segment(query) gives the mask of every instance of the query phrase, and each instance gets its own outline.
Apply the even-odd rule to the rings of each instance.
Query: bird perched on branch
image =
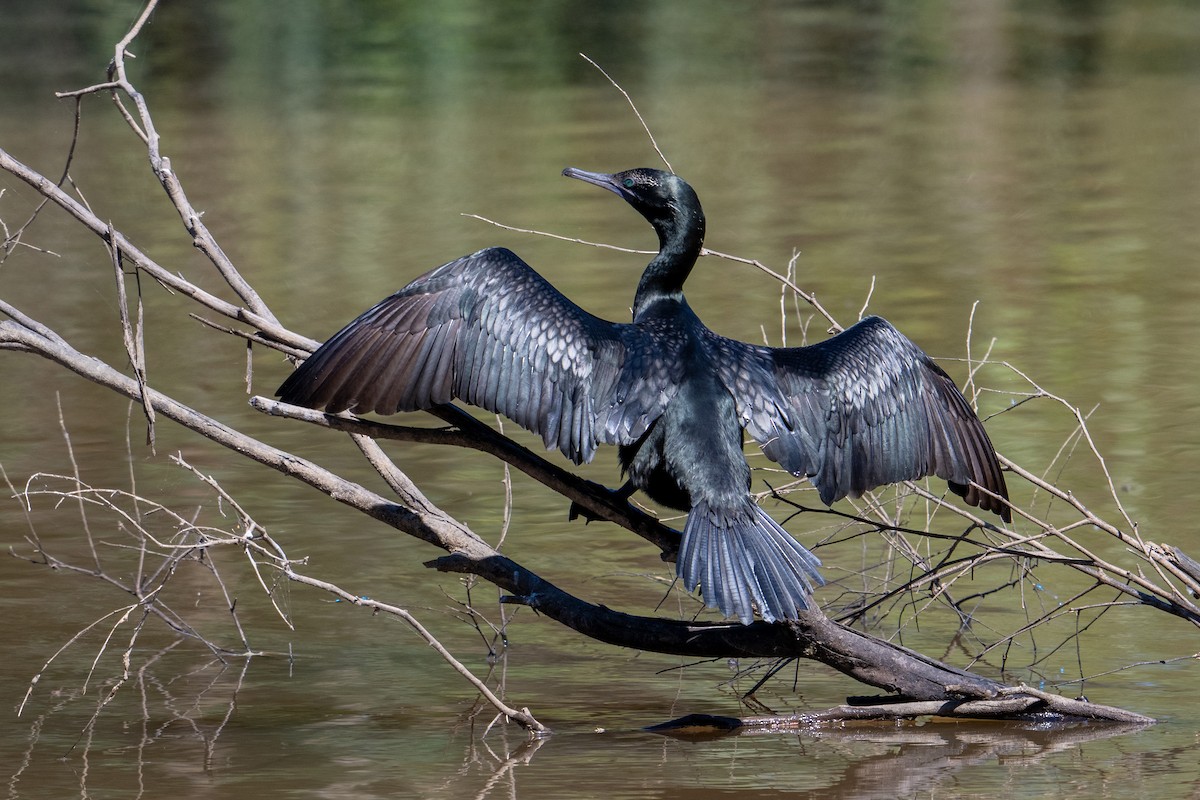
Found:
[[[947,374],[888,322],[872,315],[827,340],[806,347],[774,348],[727,339],[706,328],[684,299],[683,286],[701,251],[706,222],[696,193],[673,173],[643,168],[606,175],[569,168],[562,174],[605,188],[625,200],[655,228],[660,246],[637,286],[631,323],[612,323],[580,309],[507,248],[489,248],[437,267],[377,304],[330,338],[281,385],[277,393],[285,402],[331,411],[392,413],[424,409],[458,399],[507,416],[577,463],[591,461],[599,444],[615,444],[630,484],[660,504],[689,512],[676,567],[688,591],[700,588],[706,604],[749,625],[756,611],[767,621],[794,619],[813,602],[812,587],[823,584],[816,559],[752,500],[742,430],[759,443],[765,455],[793,474],[810,478],[825,504],[895,482],[937,475],[969,504],[1011,520],[1004,477],[984,427]]]

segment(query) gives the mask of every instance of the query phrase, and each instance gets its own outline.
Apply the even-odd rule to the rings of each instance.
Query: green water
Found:
[[[623,320],[644,258],[499,229],[463,215],[644,249],[654,244],[649,228],[613,198],[558,176],[564,165],[607,171],[657,162],[626,102],[578,53],[595,58],[634,96],[669,160],[705,201],[709,247],[783,268],[798,249],[796,281],[846,322],[869,302],[961,378],[972,304],[974,342],[1086,410],[1123,501],[1145,537],[1198,553],[1193,478],[1199,470],[1200,148],[1200,14],[1188,3],[515,3],[166,2],[136,45],[131,75],[151,104],[166,153],[220,243],[286,324],[319,339],[423,270],[486,245],[508,245],[594,314]],[[296,586],[283,592],[295,631],[281,624],[241,562],[230,556],[226,569],[253,646],[280,655],[222,666],[200,649],[150,625],[122,690],[90,727],[88,722],[123,668],[113,647],[82,687],[113,617],[46,669],[19,718],[14,710],[45,661],[80,629],[129,600],[101,582],[7,558],[0,562],[0,771],[8,796],[520,797],[979,796],[1192,796],[1197,778],[1193,664],[1156,662],[1196,652],[1195,629],[1142,608],[1117,609],[1037,668],[1049,684],[1154,661],[1087,681],[1087,696],[1167,720],[1132,736],[971,725],[846,729],[680,743],[637,730],[685,712],[739,714],[737,695],[753,683],[725,662],[694,664],[597,645],[523,609],[507,629],[511,647],[496,668],[511,703],[529,707],[557,733],[531,746],[516,729],[492,730],[465,684],[405,627]],[[466,596],[458,580],[419,567],[438,553],[164,423],[153,456],[134,414],[132,463],[139,491],[218,521],[209,493],[165,458],[175,451],[216,478],[310,570],[355,592],[407,606],[474,670],[487,673],[486,647],[454,613]],[[97,82],[138,5],[112,2],[8,2],[0,15],[0,147],[57,178],[72,131],[72,106],[52,93]],[[0,464],[18,486],[34,471],[69,472],[58,401],[84,478],[95,486],[130,486],[125,403],[26,354],[0,351]],[[186,320],[187,302],[146,285],[151,380],[228,423],[377,486],[342,438],[260,416],[245,407],[245,345]],[[610,526],[568,524],[563,500],[517,475],[506,553],[580,596],[637,614],[654,614],[666,571],[652,548]],[[0,267],[0,296],[46,321],[83,350],[123,363],[110,265],[100,244],[47,211],[27,236],[60,258],[20,250]],[[71,175],[93,207],[165,265],[218,290],[147,168],[144,153],[106,99],[89,97]],[[494,543],[501,532],[504,470],[481,454],[392,446],[398,462],[436,502]],[[720,334],[780,342],[779,285],[750,267],[704,258],[687,287],[692,306]],[[43,502],[28,521],[15,502],[0,502],[0,542],[25,555],[30,527],[62,557],[87,563],[77,511]],[[1048,466],[1071,429],[1062,418],[1035,410],[988,421],[997,449],[1032,468]],[[807,662],[759,694],[778,711],[827,708],[863,688]],[[184,574],[177,601],[215,638],[236,640],[211,583]],[[931,615],[904,643],[964,664],[948,621]],[[1063,473],[1064,486],[1111,514],[1096,472],[1081,455]],[[5,174],[0,216],[12,229],[29,215],[31,193]],[[253,391],[268,395],[288,370],[280,357],[257,351]],[[833,574],[860,564],[869,554],[857,540],[820,549]],[[1070,576],[1052,572],[1039,603],[1065,601],[1077,587]],[[587,476],[616,484],[615,456],[602,451]],[[495,590],[475,588],[470,600],[498,619]],[[827,531],[802,517],[789,527],[808,543]],[[120,542],[113,520],[94,515],[98,539]],[[1012,390],[1010,373],[990,366],[979,378]],[[1121,551],[1098,534],[1087,542],[1115,559]],[[982,397],[985,413],[1008,404],[998,393]],[[991,620],[1020,617],[995,600]],[[134,569],[112,551],[114,570]]]

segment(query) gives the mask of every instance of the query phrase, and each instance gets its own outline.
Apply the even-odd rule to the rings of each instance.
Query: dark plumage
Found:
[[[828,340],[807,347],[771,348],[723,338],[706,328],[683,299],[682,287],[700,253],[706,225],[699,201],[689,184],[671,173],[642,168],[610,175],[567,169],[563,174],[612,190],[642,214],[657,231],[661,248],[643,274],[635,296],[632,324],[598,319],[571,302],[509,250],[492,247],[450,262],[418,278],[337,332],[284,382],[277,392],[285,402],[318,408],[387,414],[426,408],[458,399],[507,416],[577,463],[591,460],[599,443],[620,445],[620,460],[632,483],[662,505],[689,511],[676,569],[689,591],[700,586],[706,603],[749,624],[756,609],[768,621],[792,619],[810,604],[820,562],[756,505],[749,494],[750,470],[742,451],[743,429],[762,445],[763,453],[793,474],[810,477],[826,505],[881,485],[935,474],[968,503],[1010,519],[1004,478],[984,428],[950,378],[926,354],[880,317],[869,317]]]

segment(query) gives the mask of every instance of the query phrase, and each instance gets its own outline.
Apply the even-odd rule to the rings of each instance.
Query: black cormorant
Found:
[[[984,427],[947,374],[888,322],[873,315],[819,344],[778,349],[731,340],[711,332],[690,309],[682,288],[701,251],[706,222],[695,191],[677,175],[644,167],[609,175],[568,168],[563,174],[612,190],[645,217],[658,233],[660,248],[642,275],[634,300],[632,323],[610,323],[579,308],[507,248],[488,248],[438,267],[376,305],[330,338],[278,388],[282,401],[330,411],[393,413],[427,408],[459,399],[510,418],[577,463],[591,460],[599,443],[615,444],[632,484],[662,505],[689,511],[676,568],[688,591],[700,586],[706,604],[749,624],[756,610],[767,621],[792,619],[812,602],[812,585],[822,585],[817,559],[756,505],[750,494],[750,469],[743,453],[743,429],[761,445],[764,453],[790,473],[811,478],[825,504],[890,483],[936,475],[969,504],[1010,519],[1005,480]]]

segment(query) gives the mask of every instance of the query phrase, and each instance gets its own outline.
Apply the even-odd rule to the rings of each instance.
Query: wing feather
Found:
[[[282,384],[277,392],[283,401],[336,412],[348,410],[386,414],[427,408],[457,398],[505,416],[541,436],[548,449],[556,448],[577,462],[591,460],[598,443],[630,444],[659,416],[675,390],[677,374],[662,366],[677,361],[670,351],[672,344],[632,325],[608,322],[592,315],[571,302],[511,251],[492,247],[448,263],[420,277],[357,318],[333,336]]]
[[[710,345],[718,354],[722,380],[736,399],[742,424],[767,455],[791,473],[810,477],[826,504],[891,483],[933,475],[942,478],[969,503],[1009,520],[1012,512],[1000,498],[1008,498],[1004,477],[985,429],[951,379],[924,352],[883,319],[870,316],[840,334],[816,345],[796,348],[771,348],[745,344],[710,334]]]

